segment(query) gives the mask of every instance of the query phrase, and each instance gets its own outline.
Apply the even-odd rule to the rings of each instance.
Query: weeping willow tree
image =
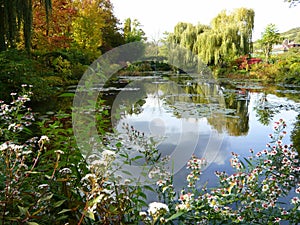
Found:
[[[252,51],[252,33],[254,26],[254,18],[255,14],[252,9],[239,8],[241,9],[237,9],[228,15],[226,11],[222,11],[219,15],[212,20],[211,25],[211,29],[206,32],[198,37],[195,46],[195,50],[199,57],[207,63],[210,64],[216,64],[224,62],[222,61],[230,60],[237,56],[241,55],[250,54]]]
[[[0,51],[3,51],[9,48],[16,48],[18,42],[19,42],[23,39],[25,48],[29,53],[31,46],[32,20],[32,10],[33,0],[0,0]],[[51,0],[41,0],[45,6],[46,14],[48,15],[51,8]]]
[[[207,26],[200,24],[194,26],[188,23],[178,23],[174,29],[174,33],[169,34],[167,40],[171,43],[175,43],[190,50],[199,56],[201,60],[208,64],[217,64],[240,55],[248,54],[252,52],[252,33],[254,26],[254,18],[255,12],[251,9],[241,8],[234,10],[231,14],[227,14],[225,10],[220,13],[211,21],[211,25]]]
[[[174,32],[169,34],[167,38],[167,42],[176,44],[193,51],[194,45],[198,35],[202,33],[206,30],[210,29],[209,26],[199,24],[195,26],[191,23],[179,22],[174,28]]]
[[[195,62],[195,60],[193,52],[194,46],[198,36],[206,30],[211,28],[208,27],[208,26],[200,24],[196,25],[196,26],[190,23],[180,22],[174,27],[174,31],[173,33],[169,33],[166,39],[166,42],[169,46],[168,54],[169,56],[168,58],[176,61],[180,64],[176,64],[179,65],[181,64],[186,65],[191,64],[193,68],[193,66]],[[179,46],[184,48],[182,49],[178,48]],[[171,51],[172,55],[170,57],[170,53]],[[176,46],[175,52],[174,50],[175,46]],[[190,51],[185,51],[188,50]]]

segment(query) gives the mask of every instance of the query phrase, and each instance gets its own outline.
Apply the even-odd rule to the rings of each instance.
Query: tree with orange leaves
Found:
[[[72,0],[52,0],[52,10],[47,23],[45,10],[40,10],[43,6],[40,0],[33,0],[33,30],[34,32],[32,40],[32,45],[34,49],[43,49],[52,50],[60,48],[66,48],[70,47],[72,40],[72,22],[77,14],[77,10],[74,8]]]

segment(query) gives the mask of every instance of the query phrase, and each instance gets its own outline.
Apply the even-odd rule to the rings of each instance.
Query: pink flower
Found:
[[[279,223],[281,220],[281,218],[277,217],[276,217],[274,221],[275,222]]]

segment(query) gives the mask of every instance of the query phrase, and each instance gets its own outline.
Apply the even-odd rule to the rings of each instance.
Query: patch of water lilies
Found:
[[[179,102],[174,102],[171,106],[170,104],[166,105],[167,110],[175,115],[179,117],[186,118],[198,118],[211,117],[213,113],[214,114],[221,114],[225,116],[227,115],[230,116],[236,112],[236,110],[234,109],[225,108],[222,104],[215,104],[211,103],[207,104],[198,104],[190,102],[181,102],[177,101]]]

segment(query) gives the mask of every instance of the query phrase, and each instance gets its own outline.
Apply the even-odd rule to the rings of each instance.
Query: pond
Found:
[[[112,126],[119,132],[124,132],[123,125],[128,124],[139,131],[156,138],[159,150],[163,156],[170,155],[172,163],[172,170],[174,174],[174,186],[179,189],[186,185],[185,177],[187,176],[186,163],[193,154],[206,159],[207,164],[203,171],[200,184],[208,183],[208,187],[213,187],[217,185],[217,179],[213,172],[218,171],[232,172],[230,165],[231,151],[243,156],[251,155],[248,150],[252,149],[256,152],[263,150],[271,139],[267,136],[273,132],[273,124],[281,118],[287,122],[287,136],[283,139],[287,144],[291,143],[290,136],[300,112],[299,94],[300,86],[279,86],[266,87],[254,82],[222,79],[217,82],[201,79],[199,75],[169,74],[156,73],[143,76],[123,76],[107,85],[101,91],[102,97],[110,107]]]
[[[231,151],[243,157],[250,155],[249,149],[253,149],[256,152],[263,150],[271,139],[267,136],[273,132],[273,123],[283,117],[287,124],[287,134],[283,141],[287,144],[291,143],[290,136],[294,129],[295,122],[299,124],[300,106],[300,86],[275,85],[266,87],[257,82],[223,79],[207,81],[198,75],[174,74],[156,72],[138,76],[121,76],[112,80],[106,84],[104,88],[99,87],[100,96],[108,107],[111,115],[111,126],[119,132],[124,133],[123,125],[127,124],[144,133],[149,137],[155,137],[158,148],[162,156],[171,155],[172,169],[174,176],[174,186],[179,190],[187,184],[185,179],[189,172],[186,169],[186,164],[193,154],[206,159],[207,164],[203,169],[199,185],[207,184],[208,188],[217,186],[217,177],[214,175],[215,171],[227,171],[230,175],[233,171],[230,165]],[[50,99],[46,104],[35,105],[34,108],[42,113],[41,119],[53,114],[56,110],[69,108],[72,104],[72,97]],[[76,90],[76,86],[71,86],[66,91],[72,93]],[[297,144],[300,137],[296,136]]]

